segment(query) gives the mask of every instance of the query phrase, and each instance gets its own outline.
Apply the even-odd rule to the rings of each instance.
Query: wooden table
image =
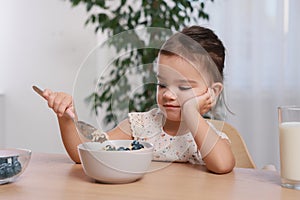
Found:
[[[32,158],[25,172],[19,178],[16,182],[8,184],[0,185],[0,199],[7,200],[40,200],[79,199],[85,199],[89,200],[98,199],[116,199],[121,200],[132,199],[183,199],[190,200],[192,199],[245,200],[249,199],[254,200],[265,199],[275,200],[279,199],[292,200],[300,200],[300,191],[280,187],[280,178],[278,172],[249,169],[243,169],[239,168],[235,169],[231,173],[223,175],[218,175],[207,172],[203,166],[198,166],[187,164],[173,163],[162,169],[147,174],[141,179],[133,183],[125,184],[105,184],[97,183],[85,175],[82,169],[81,165],[72,163],[66,155],[33,153]]]

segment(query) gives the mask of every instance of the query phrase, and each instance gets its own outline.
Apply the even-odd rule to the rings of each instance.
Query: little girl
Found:
[[[147,112],[134,112],[128,114],[128,118],[123,121],[116,127],[107,133],[108,139],[133,139],[143,141],[148,141],[154,145],[154,156],[152,160],[185,162],[205,164],[207,169],[215,173],[227,173],[231,171],[235,165],[235,160],[231,150],[230,143],[226,135],[218,131],[206,120],[201,116],[210,111],[215,106],[223,88],[223,72],[225,56],[225,49],[222,43],[216,35],[209,29],[198,26],[192,26],[173,36],[164,44],[159,53],[158,58],[157,78],[158,82],[157,87],[157,96],[156,96],[158,107]],[[62,138],[64,145],[69,155],[74,162],[79,163],[80,161],[78,154],[77,147],[82,141],[77,133],[75,125],[70,117],[76,117],[71,96],[65,93],[59,92],[54,92],[47,89],[43,92],[43,96],[47,99],[49,107],[53,109],[57,114]]]

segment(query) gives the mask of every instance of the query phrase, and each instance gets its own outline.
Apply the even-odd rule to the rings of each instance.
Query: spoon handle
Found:
[[[34,85],[33,87],[32,85],[33,90],[42,97],[45,98],[43,95],[43,91],[38,87]]]

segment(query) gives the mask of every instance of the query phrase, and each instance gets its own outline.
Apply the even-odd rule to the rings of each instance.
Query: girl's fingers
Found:
[[[69,107],[72,107],[72,98],[64,93],[56,92],[45,91],[45,95],[48,101],[48,106],[53,109],[56,114],[61,117],[62,116],[63,116],[66,111]]]
[[[48,102],[48,106],[53,109],[54,107],[54,102],[57,95],[57,93],[53,92],[51,94],[50,92],[47,98]]]
[[[45,89],[42,94],[45,99],[47,100],[48,104],[49,107],[60,117],[61,117],[65,114],[67,114],[69,117],[74,118],[75,116],[73,107],[72,96],[62,92],[53,92],[49,89]]]
[[[50,89],[46,89],[42,92],[44,93],[42,94],[45,99],[48,100],[48,99],[52,92]]]
[[[214,93],[212,89],[208,88],[207,92],[204,93],[204,94],[200,96],[199,103],[199,109],[201,114],[205,114],[206,113],[212,108],[214,101]]]
[[[53,108],[55,112],[59,114],[59,111],[63,109],[62,107],[61,109],[62,103],[64,100],[65,96],[61,95],[60,93],[56,93],[55,100],[54,98],[53,104]],[[65,107],[64,111],[66,109]]]
[[[72,119],[73,118],[73,114],[74,116],[72,109],[73,105],[72,107],[72,98],[69,96],[65,96],[60,100],[62,101],[58,102],[57,113],[60,115],[58,116],[63,116],[65,113],[69,115]]]
[[[64,101],[65,97],[62,97],[58,95],[56,100],[55,101],[54,108],[55,112],[59,115],[58,116],[62,117],[66,110],[69,105],[65,102]]]
[[[210,105],[213,104],[214,100],[214,94],[213,90],[209,88],[205,95],[206,95],[206,104]]]

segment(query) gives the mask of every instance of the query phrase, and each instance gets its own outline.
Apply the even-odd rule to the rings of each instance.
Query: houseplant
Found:
[[[110,37],[125,31],[131,30],[142,27],[161,27],[170,30],[179,30],[183,27],[197,22],[201,19],[209,20],[209,16],[204,10],[207,1],[203,0],[122,0],[118,1],[98,0],[70,0],[73,6],[84,4],[89,15],[86,21],[86,25],[94,25],[96,33],[100,31],[106,34]],[[145,111],[155,105],[155,100],[156,86],[152,80],[155,73],[152,64],[157,55],[158,48],[144,48],[133,51],[129,51],[127,56],[117,57],[114,61],[114,67],[109,74],[109,78],[103,77],[102,81],[97,83],[99,88],[101,88],[101,92],[95,91],[86,99],[91,105],[93,110],[97,115],[100,108],[106,110],[106,115],[104,119],[106,124],[114,123],[116,126],[117,122],[114,111],[117,109],[121,110],[128,109],[129,112],[134,111]],[[133,89],[128,80],[133,66],[138,66],[143,65],[142,70],[135,70],[145,83],[151,84],[144,84],[140,90],[130,97],[129,103],[125,106],[121,103],[124,102],[124,98],[129,98],[121,95]],[[170,36],[169,31],[152,31],[149,36],[152,40],[163,41]],[[130,42],[122,41],[116,41],[109,44],[115,47],[116,52],[127,51],[131,46]],[[133,30],[132,35],[141,43],[147,43]],[[118,98],[112,98],[113,94],[118,94]]]

